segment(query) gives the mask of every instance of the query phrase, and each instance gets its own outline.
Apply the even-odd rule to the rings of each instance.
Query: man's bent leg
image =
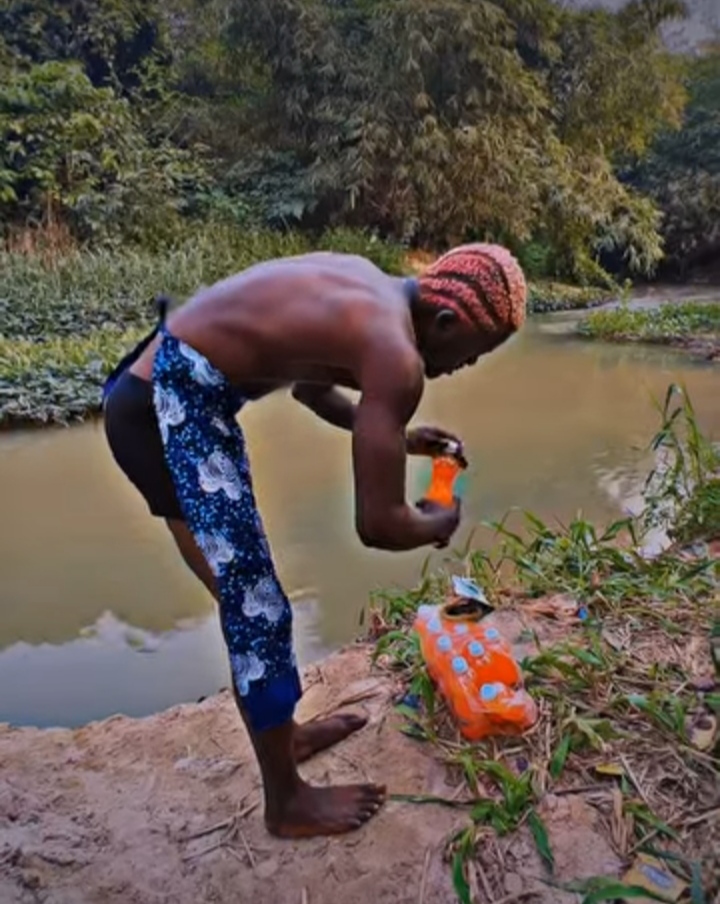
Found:
[[[281,836],[292,837],[339,833],[358,828],[378,810],[384,799],[385,789],[372,785],[327,788],[315,788],[304,783],[297,773],[296,764],[344,738],[364,725],[366,719],[351,715],[339,715],[302,726],[291,721],[268,731],[255,731],[235,686],[233,686],[236,703],[247,728],[259,762],[265,791],[265,818],[269,831]],[[187,525],[181,521],[168,519],[167,524],[186,563],[212,594],[219,599],[214,575]]]
[[[176,539],[187,562],[204,560],[195,573],[213,588],[219,604],[222,629],[230,657],[233,691],[257,753],[265,789],[267,826],[277,835],[296,836],[338,833],[356,828],[378,809],[385,790],[372,785],[327,789],[312,788],[299,779],[294,754],[294,708],[301,695],[300,679],[292,649],[292,610],[277,577],[255,501],[243,434],[235,418],[238,398],[224,376],[196,351],[163,330],[163,339],[156,353],[153,368],[153,400],[166,461],[185,523],[198,549],[194,550],[187,536],[175,526]]]
[[[304,724],[293,723],[293,753],[296,764],[302,763],[316,754],[341,741],[364,726],[367,721],[365,717],[351,714],[336,714],[336,715]],[[190,530],[184,521],[167,519],[166,523],[186,564],[217,601],[218,593],[214,576],[203,554],[197,545]],[[242,713],[242,707],[236,694],[236,701]]]

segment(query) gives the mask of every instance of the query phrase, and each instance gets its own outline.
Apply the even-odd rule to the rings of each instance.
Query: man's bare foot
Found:
[[[302,838],[340,834],[356,830],[375,815],[385,801],[386,787],[371,784],[320,788],[301,783],[287,799],[274,808],[275,812],[266,811],[266,825],[271,834],[285,838]]]
[[[339,714],[326,719],[294,726],[293,737],[293,749],[296,762],[300,763],[308,759],[317,753],[343,740],[348,736],[362,728],[368,722],[365,717],[349,714]]]

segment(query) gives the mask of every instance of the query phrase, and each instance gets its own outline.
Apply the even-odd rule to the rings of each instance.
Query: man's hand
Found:
[[[422,499],[415,505],[423,514],[435,516],[438,520],[439,529],[436,541],[433,545],[438,549],[446,548],[449,544],[451,538],[459,526],[461,518],[461,500],[454,496],[452,507],[441,506],[429,500]]]
[[[437,427],[422,426],[407,431],[406,438],[407,455],[415,455],[430,456],[442,454],[448,441],[456,443],[458,447],[458,457],[464,460],[464,451],[462,441],[455,435]]]

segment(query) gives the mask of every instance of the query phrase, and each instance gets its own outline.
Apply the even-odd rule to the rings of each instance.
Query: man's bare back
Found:
[[[307,725],[297,725],[291,716],[301,693],[291,642],[292,611],[275,572],[255,503],[241,429],[235,417],[244,404],[283,387],[291,387],[294,398],[328,422],[352,433],[357,532],[364,545],[395,551],[448,544],[460,522],[460,501],[449,507],[412,505],[405,500],[406,455],[437,453],[453,435],[439,428],[407,429],[422,396],[425,381],[472,364],[515,332],[524,320],[526,286],[518,265],[503,248],[472,244],[446,254],[417,281],[389,277],[370,262],[354,256],[318,253],[260,264],[203,290],[169,316],[155,339],[123,363],[106,401],[106,432],[117,463],[145,497],[152,514],[164,517],[186,563],[217,599],[230,658],[236,700],[255,747],[265,786],[265,822],[272,833],[291,837],[344,832],[359,827],[378,810],[386,790],[373,784],[318,789],[301,781],[296,764],[362,727],[364,719],[345,714]],[[359,402],[353,405],[341,388],[359,389]]]
[[[412,321],[401,279],[389,277],[364,258],[319,252],[299,257],[263,262],[204,289],[167,318],[172,333],[201,352],[237,386],[257,391],[263,383],[270,389],[302,382],[340,385],[358,389],[363,356],[379,340],[395,348],[401,358],[415,361],[419,373],[423,368],[414,340]],[[133,367],[133,372],[149,379],[156,342]]]

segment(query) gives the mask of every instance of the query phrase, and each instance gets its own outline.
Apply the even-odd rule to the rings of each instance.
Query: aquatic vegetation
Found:
[[[267,231],[243,232],[224,226],[212,226],[156,254],[132,249],[102,249],[47,256],[0,253],[0,266],[3,276],[0,286],[0,427],[21,422],[48,423],[79,419],[98,410],[102,380],[112,367],[155,322],[154,296],[165,292],[180,303],[198,288],[264,259],[302,253],[313,248],[310,238],[298,234]],[[361,231],[335,230],[315,240],[319,247],[365,255],[389,272],[402,273],[403,249]]]
[[[656,308],[632,309],[626,305],[613,309],[592,312],[578,327],[579,334],[591,338],[618,341],[635,341],[662,344],[678,344],[699,335],[720,334],[720,303],[689,302],[663,304]]]
[[[612,299],[612,294],[607,290],[598,287],[578,286],[542,280],[530,283],[529,288],[528,308],[530,312],[535,314],[584,309],[600,305]]]
[[[717,450],[701,432],[688,396],[672,385],[659,409],[660,427],[650,443],[660,462],[646,481],[644,512],[599,530],[579,515],[567,525],[549,525],[531,513],[513,512],[499,522],[483,525],[470,546],[452,555],[444,572],[424,573],[418,587],[407,593],[396,591],[376,595],[372,622],[378,664],[401,675],[409,694],[398,708],[407,735],[433,744],[459,786],[452,803],[466,803],[469,823],[446,842],[458,901],[472,901],[471,886],[479,871],[501,888],[503,869],[488,838],[525,830],[536,847],[547,885],[554,886],[552,839],[543,818],[545,798],[594,792],[594,806],[612,829],[610,844],[625,863],[642,851],[658,858],[693,891],[692,901],[708,903],[719,890],[715,846],[707,831],[716,811],[720,737],[701,733],[717,711],[711,636],[720,623],[720,560],[698,541],[720,536],[720,501],[716,488]],[[449,575],[459,572],[477,581],[500,614],[526,627],[512,639],[528,651],[522,662],[526,685],[541,709],[541,726],[521,739],[498,738],[473,745],[464,742],[427,674],[416,639],[410,627],[420,603],[440,601],[449,586]],[[593,878],[572,886],[585,903],[637,897],[617,876]],[[562,621],[533,616],[533,604],[560,594],[575,601],[588,617]],[[647,532],[662,519],[672,543],[653,557],[642,551]]]
[[[399,275],[405,272],[405,248],[360,230],[334,229],[312,240],[308,235],[269,231],[241,231],[224,225],[206,226],[190,237],[152,253],[134,248],[75,251],[58,255],[0,253],[0,266],[3,276],[0,286],[0,427],[23,422],[66,422],[97,412],[102,380],[116,362],[155,321],[154,297],[161,292],[181,302],[199,288],[264,259],[305,253],[314,247],[367,257],[386,272]],[[602,298],[601,290],[563,286],[556,283],[539,283],[530,287],[529,310],[538,312],[584,306]]]

